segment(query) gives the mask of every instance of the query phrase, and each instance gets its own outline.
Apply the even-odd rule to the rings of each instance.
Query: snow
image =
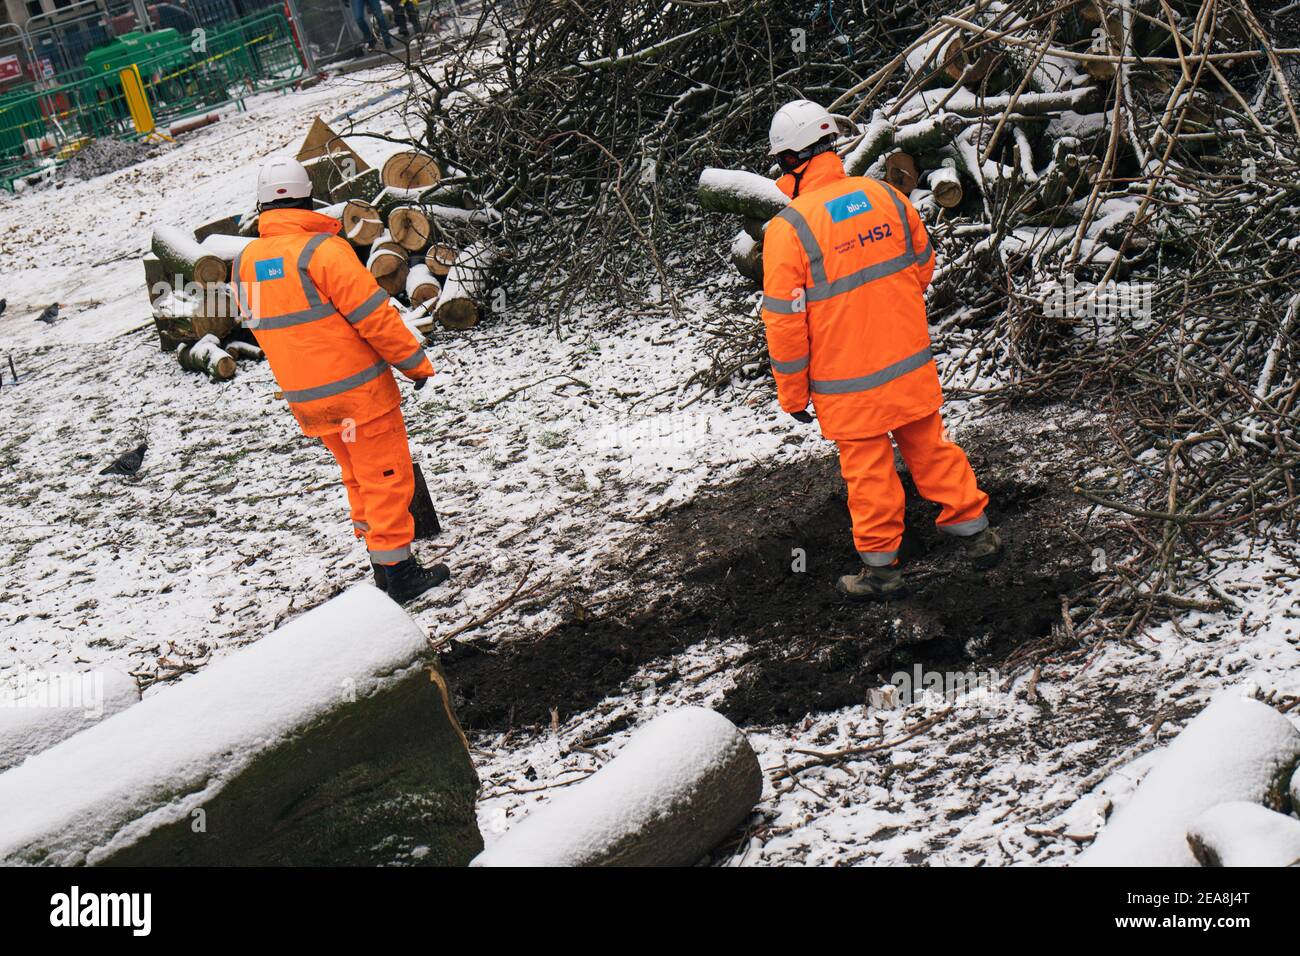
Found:
[[[700,186],[723,194],[727,194],[740,199],[770,202],[783,206],[789,202],[789,198],[777,187],[775,181],[764,176],[739,170],[733,170],[710,167],[703,170],[700,175]]]
[[[135,679],[121,671],[103,668],[86,672],[60,671],[30,675],[19,689],[0,685],[0,771],[19,764],[28,757],[41,752],[101,720],[123,710],[139,701],[140,695]]]
[[[309,91],[249,98],[247,108],[133,168],[0,201],[1,298],[0,357],[13,356],[21,382],[0,389],[0,514],[10,546],[0,565],[0,681],[48,670],[120,669],[140,678],[147,702],[195,676],[369,574],[365,548],[353,538],[334,460],[287,415],[266,364],[243,363],[233,381],[218,385],[183,371],[156,346],[140,262],[155,220],[191,228],[251,207],[251,175],[262,158],[296,149],[315,114],[327,120],[353,109],[363,132],[347,139],[371,166],[399,147],[377,136],[404,136],[398,96],[374,105],[376,91],[401,89],[390,73],[373,71],[326,81]],[[404,389],[404,414],[446,531],[416,552],[451,564],[453,579],[409,611],[433,640],[491,611],[523,582],[538,593],[460,637],[483,645],[536,636],[557,622],[565,594],[580,594],[589,606],[627,593],[645,520],[748,472],[830,452],[825,442],[779,413],[767,382],[744,383],[702,398],[682,384],[707,363],[705,326],[737,282],[720,263],[720,277],[684,289],[685,321],[609,308],[556,317],[556,330],[516,309],[513,289],[502,313],[464,335],[437,330],[427,350],[438,374],[417,396]],[[756,835],[724,862],[743,864],[985,865],[1070,863],[1162,755],[1161,747],[1217,687],[1253,686],[1278,699],[1300,694],[1300,601],[1291,582],[1300,556],[1242,540],[1209,555],[1221,572],[1214,584],[1239,606],[1187,618],[1043,667],[1036,705],[1026,702],[1023,676],[980,706],[963,706],[905,744],[906,761],[867,757],[773,781],[797,753],[894,739],[933,712],[924,704],[895,708],[851,707],[780,726],[745,728],[769,781],[754,818]],[[732,633],[641,669],[610,699],[549,729],[471,735],[481,781],[480,822],[490,848],[519,818],[547,804],[619,753],[639,726],[667,709],[718,705],[743,663],[748,635]],[[1039,436],[1076,427],[1075,413],[1051,411],[1008,427],[1024,439],[1017,473],[1032,484]],[[96,472],[142,436],[150,439],[143,469],[134,479],[100,477]],[[956,431],[999,414],[978,402],[948,402],[945,420]],[[30,321],[51,300],[65,304],[54,327]],[[979,389],[995,383],[974,378],[959,385]]]
[[[1187,830],[1187,840],[1198,858],[1210,865],[1230,867],[1241,866],[1300,866],[1300,820],[1266,808],[1256,803],[1239,801],[1218,804],[1197,817]]]
[[[755,777],[759,772],[745,735],[723,716],[702,707],[682,707],[658,717],[634,733],[615,759],[584,781],[533,812],[474,860],[476,866],[574,866],[602,858],[635,833],[652,842],[656,826],[672,812],[685,813],[694,798],[701,795],[702,785],[718,767],[734,763],[754,763]]]
[[[352,696],[368,696],[417,667],[428,648],[424,633],[396,604],[372,586],[363,583],[304,614],[237,654],[216,662],[179,685],[168,688],[0,774],[0,861],[31,860],[34,847],[50,852],[46,862],[68,865],[94,862],[119,845],[128,845],[152,830],[190,815],[254,758]]]
[[[1185,839],[1189,826],[1200,813],[1217,804],[1234,801],[1264,802],[1300,759],[1300,731],[1269,705],[1242,697],[1238,690],[1223,691],[1180,733],[1130,799],[1114,817],[1079,863],[1090,866],[1197,866]]]

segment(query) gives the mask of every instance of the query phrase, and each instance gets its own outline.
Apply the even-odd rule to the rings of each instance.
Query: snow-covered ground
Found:
[[[356,109],[398,82],[385,70],[332,79],[306,92],[270,95],[132,169],[0,201],[0,296],[9,300],[0,322],[0,523],[7,546],[0,556],[0,681],[32,671],[119,665],[148,685],[201,667],[369,575],[364,548],[354,541],[334,461],[319,443],[304,438],[280,401],[268,368],[247,364],[225,385],[185,372],[156,346],[139,259],[157,219],[190,228],[247,207],[257,161],[296,148],[312,118]],[[509,312],[468,333],[436,332],[429,352],[439,376],[417,396],[404,385],[407,424],[443,521],[444,533],[420,552],[449,562],[453,580],[412,612],[434,642],[454,632],[483,644],[539,635],[559,620],[556,599],[573,589],[619,588],[615,568],[644,527],[638,519],[726,483],[756,464],[826,454],[827,444],[780,413],[762,383],[681,407],[680,383],[707,364],[698,327],[715,302],[710,288],[687,289],[685,326],[664,315],[605,313],[568,316],[557,333]],[[747,728],[768,777],[758,826],[718,861],[753,864],[1062,862],[1073,856],[1132,787],[1143,763],[1111,775],[1136,755],[1160,745],[1219,685],[1252,682],[1278,694],[1300,695],[1294,556],[1242,548],[1219,586],[1241,601],[1237,613],[1203,614],[1058,666],[972,701],[882,709],[863,706],[811,717],[794,726]],[[730,685],[746,634],[644,667],[619,694],[545,732],[475,736],[475,757],[484,784],[479,816],[489,844],[522,813],[580,779],[617,751],[633,725],[679,704],[715,704]],[[357,112],[363,132],[399,132],[398,97]],[[138,478],[102,477],[99,469],[145,438],[150,446]],[[868,747],[845,761],[790,773],[819,752]],[[356,134],[349,141],[371,163],[397,147]],[[49,327],[32,318],[56,300],[64,317]],[[949,413],[954,428],[979,410],[956,406]],[[5,356],[13,356],[20,382],[10,388]]]

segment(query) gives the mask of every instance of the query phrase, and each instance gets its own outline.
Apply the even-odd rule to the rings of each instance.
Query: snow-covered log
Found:
[[[378,864],[421,847],[421,863],[464,865],[483,847],[474,815],[477,781],[463,734],[450,710],[445,682],[428,661],[427,637],[400,607],[368,583],[356,586],[264,637],[0,775],[0,862],[8,864],[207,865]]]
[[[763,777],[756,757],[744,734],[723,716],[704,708],[686,707],[667,713],[635,732],[618,756],[587,780],[556,795],[549,804],[535,810],[474,861],[474,866],[689,866],[713,849],[746,819],[762,793]]]
[[[427,251],[425,257],[425,264],[434,276],[440,278],[445,277],[455,262],[458,255],[457,250],[449,246],[441,244],[434,244]]]
[[[373,204],[357,199],[352,199],[338,205],[338,214],[330,213],[342,223],[341,235],[357,246],[369,246],[384,232],[384,225],[379,212]]]
[[[43,674],[23,688],[23,693],[10,699],[0,693],[0,771],[5,770],[116,713],[138,702],[140,695],[135,679],[123,672],[109,669],[98,669],[93,671]]]
[[[1279,867],[1300,866],[1300,820],[1251,802],[1236,801],[1216,805],[1196,818],[1187,831],[1187,842],[1196,860],[1206,867],[1229,867],[1248,866]]]
[[[406,292],[412,306],[419,306],[432,299],[436,299],[441,290],[441,284],[424,263],[410,267],[406,281]]]
[[[705,211],[729,213],[765,220],[770,219],[788,204],[789,200],[772,179],[749,172],[708,167],[700,174],[697,195],[701,206]]]
[[[730,260],[740,274],[761,287],[763,282],[762,242],[757,242],[746,230],[741,230],[736,236],[730,248]]]
[[[228,261],[218,254],[206,249],[189,234],[180,228],[163,225],[155,228],[152,237],[151,250],[162,264],[164,272],[168,277],[180,276],[186,282],[192,281],[203,285],[227,282],[229,276],[230,266]]]
[[[961,204],[964,194],[960,177],[954,165],[945,165],[931,171],[928,175],[928,183],[937,203],[943,208],[954,208]]]
[[[368,269],[375,277],[380,286],[391,295],[396,294],[404,289],[408,273],[409,252],[386,231],[373,244],[366,264]]]
[[[462,329],[473,327],[479,321],[482,303],[486,293],[487,276],[494,263],[496,257],[492,247],[485,242],[479,242],[462,251],[444,280],[436,311],[436,318],[445,328]]]
[[[199,243],[204,252],[218,256],[227,262],[233,262],[234,258],[249,244],[253,241],[253,237],[234,236],[226,234],[211,234]]]
[[[215,335],[207,334],[194,343],[183,345],[178,352],[179,365],[188,370],[207,373],[214,381],[224,381],[233,378],[236,370],[236,360],[221,347],[219,339]]]
[[[1092,866],[1197,866],[1186,837],[1194,818],[1219,802],[1248,801],[1278,810],[1285,806],[1285,788],[1300,758],[1300,734],[1286,717],[1264,703],[1242,698],[1236,690],[1222,692],[1178,735],[1126,804],[1119,809],[1092,846],[1080,859],[1080,864]]]
[[[342,182],[330,190],[328,198],[330,202],[336,203],[356,199],[372,203],[383,189],[379,169],[369,168]]]
[[[234,340],[226,343],[223,347],[237,362],[242,360],[261,361],[265,359],[265,352],[256,345],[241,340]]]

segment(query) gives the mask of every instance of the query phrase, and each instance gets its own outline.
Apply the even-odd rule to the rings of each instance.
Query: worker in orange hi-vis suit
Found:
[[[350,505],[355,535],[366,539],[376,584],[399,603],[405,603],[450,577],[445,564],[423,568],[413,556],[414,520],[409,508],[415,491],[413,466],[397,386],[390,368],[396,368],[420,388],[435,372],[420,345],[346,240],[337,236],[342,224],[313,210],[311,182],[304,167],[293,159],[277,158],[263,165],[258,180],[259,235],[235,258],[232,269],[240,315],[259,343],[291,409],[305,435],[319,437],[338,461]]]
[[[764,238],[764,291],[762,312],[781,408],[803,423],[813,421],[806,409],[810,398],[823,434],[837,443],[848,496],[855,544],[864,566],[860,573],[839,578],[838,589],[854,598],[888,598],[904,587],[897,560],[904,527],[904,492],[894,466],[892,435],[922,496],[941,504],[938,528],[965,540],[967,555],[976,567],[991,567],[1001,555],[1001,542],[984,513],[989,498],[980,488],[963,450],[947,437],[939,412],[943,397],[930,343],[923,296],[934,270],[934,253],[920,218],[907,199],[889,185],[873,179],[848,176],[833,147],[837,132],[834,118],[816,103],[802,99],[782,106],[770,126],[771,151],[785,174],[777,184],[792,202],[768,223]]]

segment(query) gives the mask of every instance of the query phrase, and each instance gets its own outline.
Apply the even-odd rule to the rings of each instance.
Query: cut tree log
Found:
[[[384,225],[379,212],[373,204],[357,199],[344,202],[338,218],[342,224],[341,234],[356,246],[371,246],[384,232]]]
[[[892,185],[905,196],[909,196],[918,184],[919,176],[916,162],[911,155],[900,150],[892,153],[885,159],[885,180]]]
[[[424,263],[411,266],[406,279],[405,290],[411,305],[417,307],[437,297],[441,290],[441,284]]]
[[[229,261],[205,248],[182,229],[166,225],[156,227],[152,235],[151,250],[160,261],[168,280],[179,275],[185,283],[191,281],[204,285],[223,283],[229,280]]]
[[[427,188],[435,185],[442,177],[441,171],[433,159],[427,155],[414,151],[404,151],[393,154],[384,162],[381,173],[381,181],[384,186],[405,189]]]
[[[927,181],[937,203],[944,208],[955,208],[961,204],[964,194],[960,176],[954,165],[946,164],[928,173]]]
[[[187,343],[179,349],[178,356],[180,365],[187,370],[207,373],[214,381],[224,381],[233,378],[236,370],[236,360],[223,349],[217,336],[210,334],[193,343]]]
[[[407,264],[409,256],[407,250],[394,240],[386,230],[373,243],[366,263],[368,270],[378,279],[402,271]],[[403,282],[405,278],[405,272],[403,272]]]
[[[265,360],[265,353],[259,346],[239,340],[233,340],[225,343],[223,347],[237,362],[242,360],[261,361]]]
[[[1129,800],[1114,815],[1092,846],[1078,859],[1081,866],[1194,866],[1198,864],[1187,843],[1187,832],[1199,814],[1219,803],[1244,800],[1280,811],[1287,803],[1285,788],[1300,759],[1300,732],[1278,711],[1259,701],[1241,698],[1239,690],[1224,690],[1178,734]]]
[[[755,754],[744,734],[723,716],[705,708],[685,707],[666,713],[635,732],[619,754],[588,779],[568,790],[557,791],[548,804],[536,809],[473,861],[472,866],[691,866],[699,861],[744,822],[761,796],[764,778]]]
[[[358,168],[353,158],[345,152],[324,154],[302,162],[312,183],[314,196],[320,198],[329,197],[332,191],[364,170]]]
[[[440,278],[445,277],[456,260],[458,253],[455,248],[442,244],[433,244],[428,250],[425,257],[425,264],[434,276]]]
[[[389,233],[396,242],[411,253],[423,250],[428,245],[430,237],[430,226],[429,217],[419,205],[403,205],[392,208],[388,213],[387,224]]]
[[[1218,804],[1196,818],[1187,831],[1188,845],[1199,863],[1207,867],[1237,867],[1241,866],[1282,867],[1300,866],[1300,820],[1253,803],[1239,801]]]
[[[697,196],[702,208],[708,212],[730,213],[766,222],[782,210],[790,201],[772,179],[753,173],[709,167],[701,173],[697,189]]]
[[[228,216],[202,225],[194,231],[195,237],[200,243],[209,236],[216,234],[235,236],[240,235],[240,224],[238,218],[234,216]]]
[[[739,273],[761,289],[763,282],[762,243],[754,240],[748,232],[741,230],[736,236],[730,248],[730,260]]]
[[[913,157],[937,151],[952,141],[966,127],[966,121],[960,116],[950,112],[898,126],[885,119],[878,111],[864,131],[861,140],[844,158],[845,172],[851,176],[868,175],[872,167],[892,149],[902,150]]]
[[[450,708],[445,679],[430,661],[426,636],[398,605],[368,583],[354,587],[256,641],[0,775],[0,860],[9,865],[376,865],[415,861],[429,865],[464,865],[483,848],[474,810],[478,782],[463,734]]]
[[[218,233],[209,235],[201,241],[200,246],[207,253],[216,255],[229,263],[252,242],[254,238]]]
[[[351,160],[353,170],[358,173],[366,172],[370,167],[346,142],[343,138],[329,127],[320,117],[316,116],[295,158],[304,164],[313,159],[328,155],[345,156]]]
[[[481,317],[481,305],[486,293],[487,276],[496,258],[494,251],[486,242],[479,242],[469,247],[460,254],[446,276],[438,301],[435,317],[445,327],[451,329],[466,329],[475,326]]]

